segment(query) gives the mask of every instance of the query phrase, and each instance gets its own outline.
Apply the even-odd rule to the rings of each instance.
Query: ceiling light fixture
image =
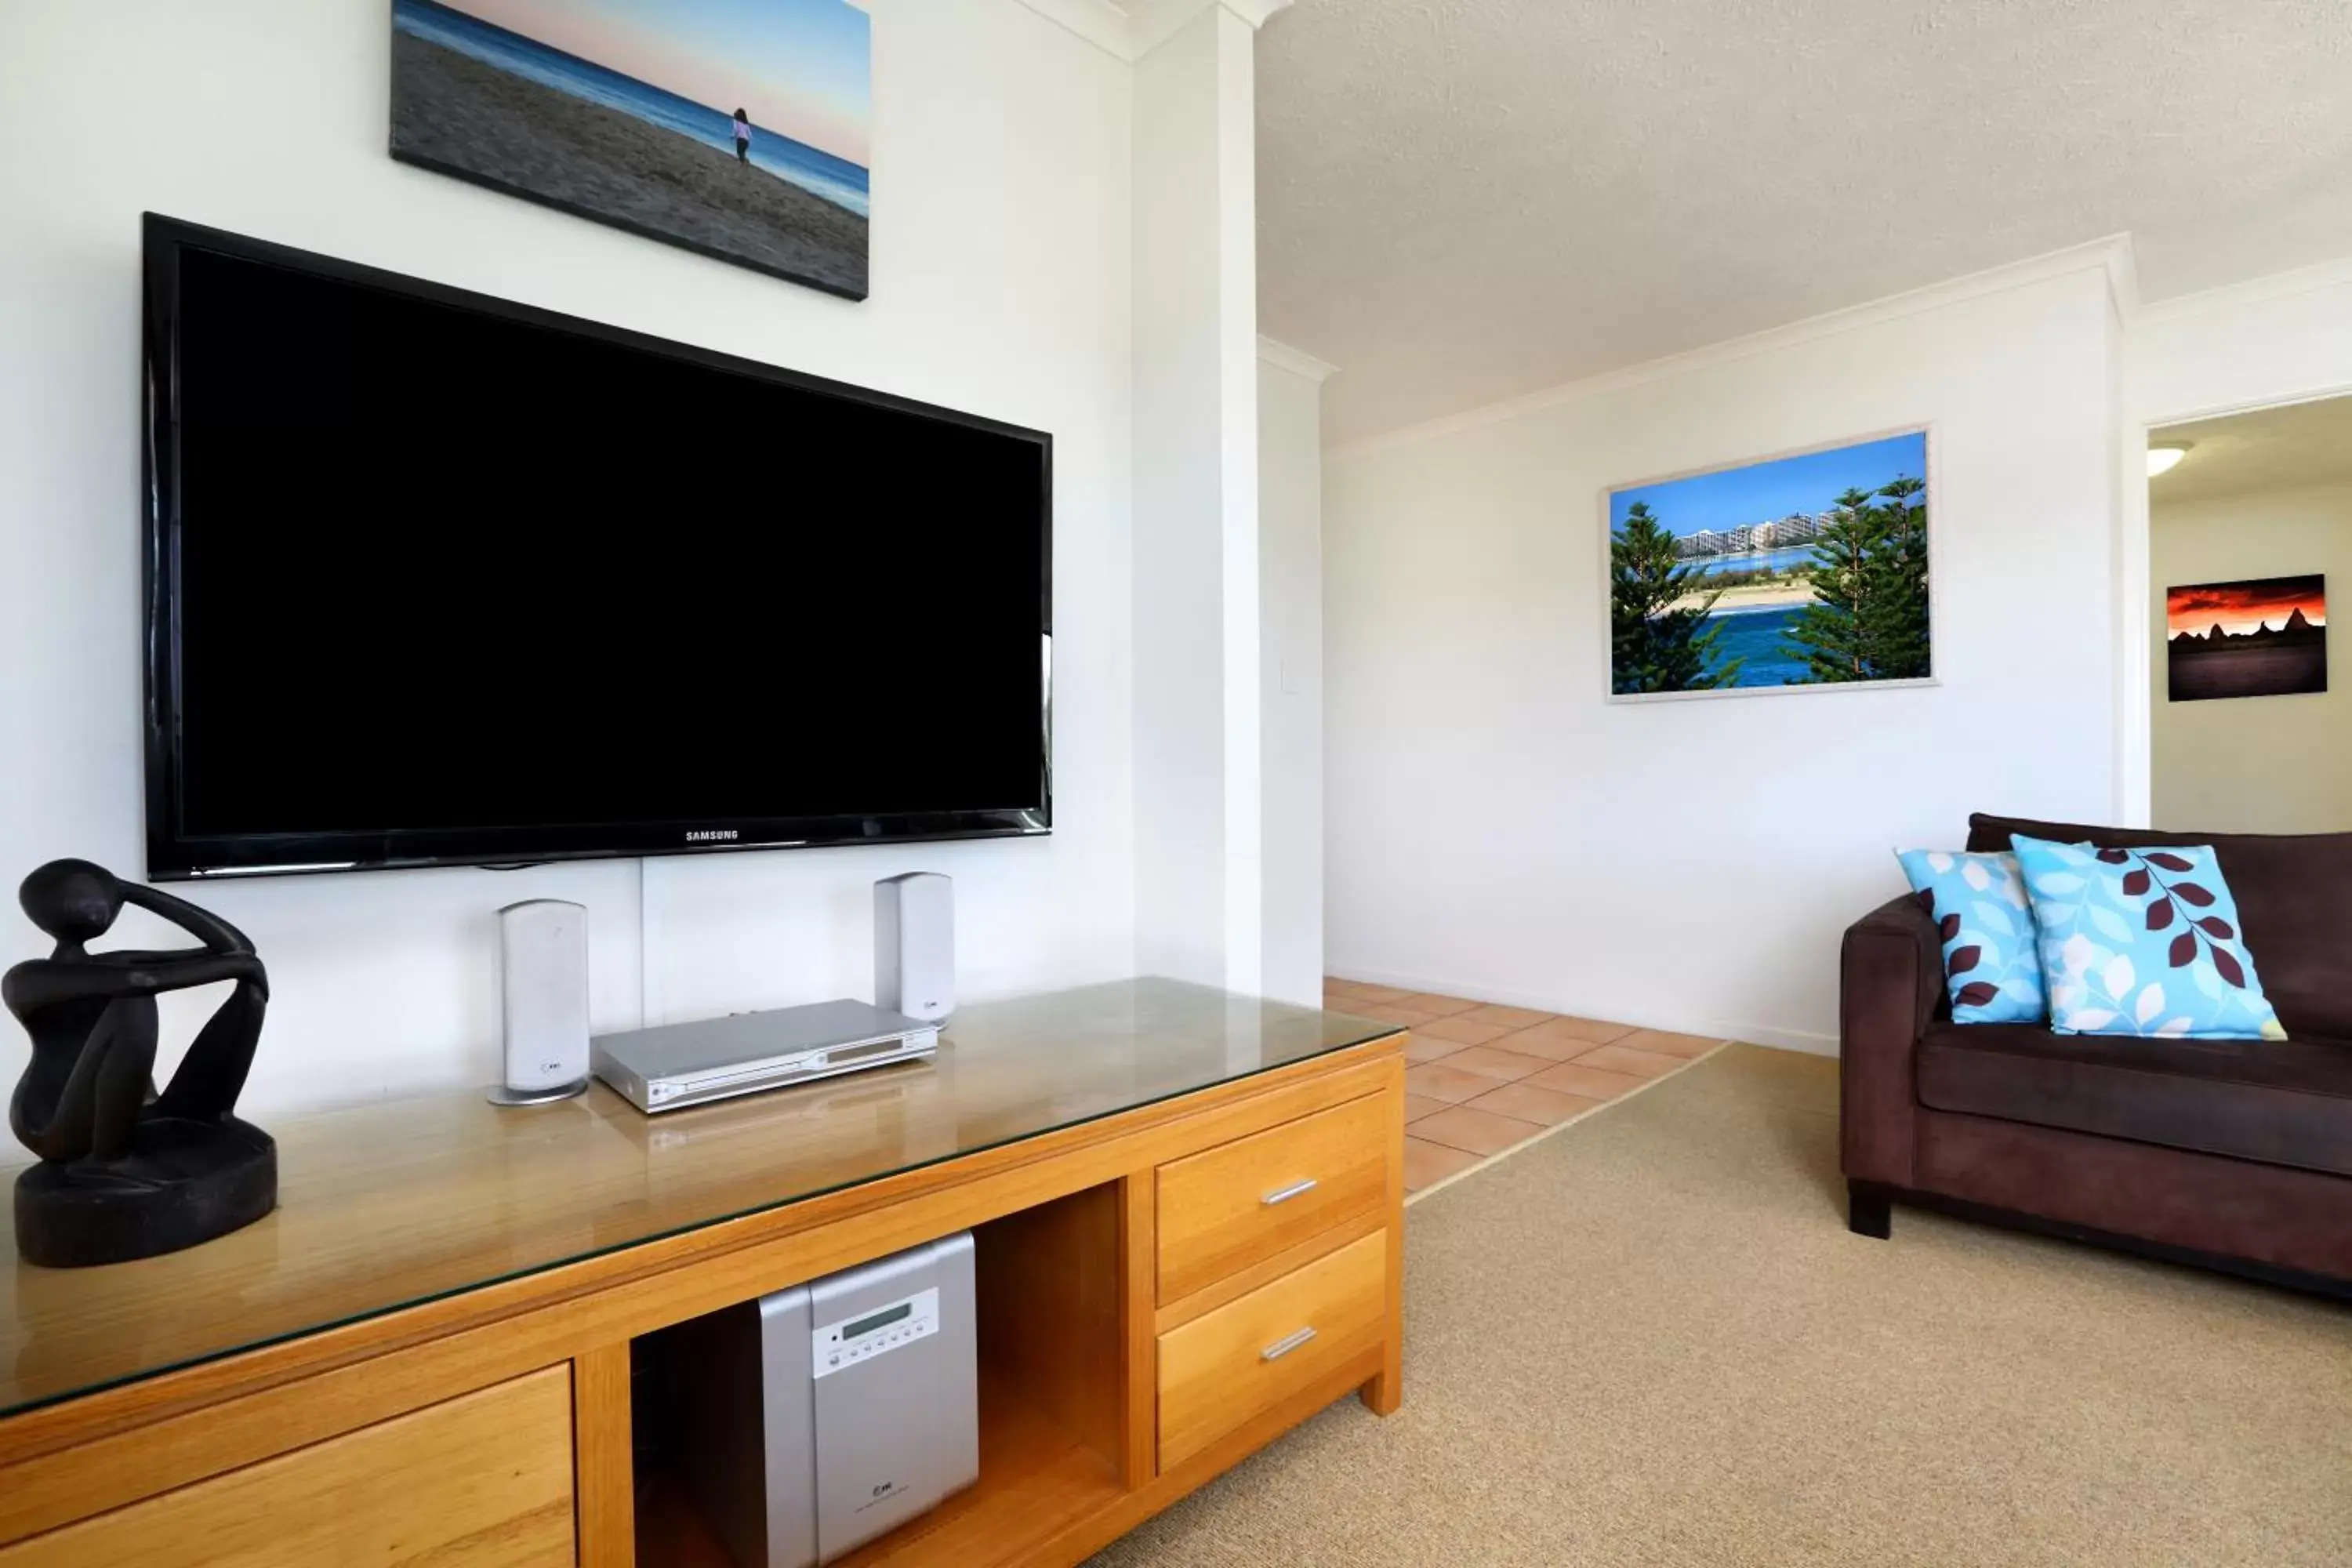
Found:
[[[2181,462],[2191,449],[2193,443],[2180,442],[2151,446],[2147,450],[2147,475],[2152,479],[2168,472]]]

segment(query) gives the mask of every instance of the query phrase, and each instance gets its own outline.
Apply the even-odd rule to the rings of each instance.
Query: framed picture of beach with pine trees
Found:
[[[1935,677],[1932,552],[1933,431],[1920,427],[1610,489],[1605,497],[1610,700],[1621,701],[1931,684]]]
[[[393,0],[390,153],[396,159],[856,300],[867,297],[871,18],[865,0]]]

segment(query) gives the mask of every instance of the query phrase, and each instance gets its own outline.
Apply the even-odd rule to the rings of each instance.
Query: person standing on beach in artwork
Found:
[[[734,111],[732,128],[739,163],[748,166],[748,152],[751,142],[751,128],[744,109],[740,107]]]

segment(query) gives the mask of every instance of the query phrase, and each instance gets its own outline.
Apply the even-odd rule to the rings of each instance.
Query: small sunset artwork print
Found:
[[[2168,700],[2179,701],[2323,692],[2326,690],[2326,615],[2324,574],[2170,587],[2167,592]]]

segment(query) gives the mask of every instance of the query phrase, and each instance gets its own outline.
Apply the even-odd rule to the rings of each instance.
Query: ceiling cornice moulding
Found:
[[[1301,350],[1265,335],[1260,335],[1257,340],[1258,356],[1261,361],[1319,384],[1337,372],[1338,367]]]
[[[2128,320],[2139,313],[2130,236],[2120,234],[1672,355],[1636,363],[1516,397],[1334,446],[1327,450],[1332,456],[1372,450],[1485,426],[1581,398],[1604,394],[1797,345],[2087,270],[2100,270],[2117,312]]]
[[[1274,13],[1287,6],[1292,0],[1020,0],[1024,5],[1125,62],[1136,63],[1204,12],[1219,7],[1231,13],[1255,30]]]
[[[1273,14],[1287,6],[1292,0],[1134,0],[1132,6],[1136,20],[1134,53],[1128,58],[1139,61],[1208,10],[1220,7],[1233,14],[1254,30],[1261,27]]]
[[[2215,310],[2252,306],[2326,289],[2352,286],[2352,257],[2170,297],[2145,306],[2139,314],[2142,321],[2158,322],[2198,315]]]
[[[1122,60],[1133,61],[1131,50],[1135,25],[1133,16],[1117,0],[1021,0],[1024,5]]]

